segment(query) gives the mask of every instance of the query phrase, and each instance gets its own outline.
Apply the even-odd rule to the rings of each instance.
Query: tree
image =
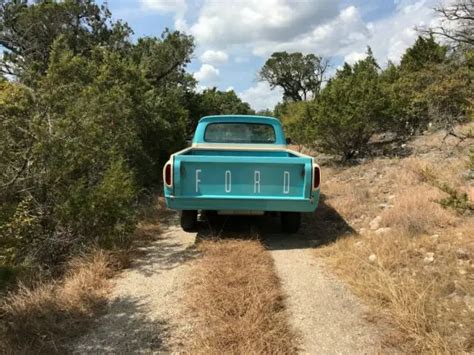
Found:
[[[440,16],[442,21],[441,25],[427,30],[428,33],[444,37],[451,41],[454,47],[465,46],[471,47],[474,46],[474,0],[457,0],[456,2],[450,5],[434,9]]]
[[[443,63],[446,59],[447,53],[447,47],[437,43],[432,35],[426,37],[419,36],[412,47],[408,48],[401,59],[400,65],[400,69],[404,71],[413,72],[420,70],[423,68]]]
[[[312,123],[317,113],[317,100],[308,102],[302,101],[285,103],[284,107],[279,106],[274,110],[279,112],[279,116],[285,131],[286,136],[292,139],[295,144],[314,146],[316,137]]]
[[[439,44],[434,39],[432,35],[428,37],[419,37],[412,47],[408,48],[402,57],[400,66],[389,65],[381,76],[384,92],[389,101],[386,111],[387,123],[387,128],[397,133],[402,138],[424,131],[427,127],[440,128],[446,129],[449,134],[454,134],[454,127],[465,120],[470,104],[473,83],[472,68],[472,54],[468,51],[459,56],[457,52],[449,53],[447,47]]]
[[[102,46],[118,50],[127,45],[126,38],[131,34],[131,30],[126,24],[111,21],[111,14],[105,6],[99,6],[90,0],[68,0],[60,2],[44,0],[31,4],[26,0],[4,1],[0,3],[0,44],[4,49],[3,57],[0,63],[0,69],[5,73],[16,76],[24,81],[31,81],[33,77],[44,74],[47,68],[52,44],[61,35],[74,54],[87,55],[94,46]]]
[[[274,52],[266,62],[259,73],[260,79],[267,81],[272,89],[276,87],[281,87],[284,92],[283,100],[301,101],[316,97],[320,90],[328,64],[327,60],[313,54],[304,55],[301,53]]]
[[[189,117],[188,134],[192,134],[200,118],[208,115],[231,114],[255,114],[248,103],[242,101],[233,90],[227,91],[219,91],[216,87],[207,89],[200,93],[189,93],[187,99],[188,103]]]
[[[17,80],[0,80],[0,242],[0,263],[20,263],[27,259],[34,263],[51,265],[61,261],[79,246],[94,243],[104,246],[110,246],[127,239],[135,224],[135,204],[141,192],[160,184],[162,165],[172,152],[184,148],[188,114],[185,97],[194,90],[195,81],[185,70],[194,49],[193,39],[179,32],[165,31],[160,38],[143,38],[132,44],[128,38],[128,25],[110,22],[110,12],[87,0],[55,2],[45,0],[36,2],[16,1],[1,4],[0,40],[5,44],[1,67]]]
[[[317,147],[326,152],[342,155],[346,160],[364,153],[368,150],[368,143],[373,134],[379,131],[384,121],[384,109],[386,105],[386,99],[383,94],[379,73],[379,68],[369,48],[367,57],[351,66],[346,63],[327,84],[315,102],[316,112],[310,126],[314,134],[313,138]]]

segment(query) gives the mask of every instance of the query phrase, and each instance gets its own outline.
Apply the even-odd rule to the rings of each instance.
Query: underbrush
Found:
[[[124,256],[100,250],[96,250],[86,255],[74,258],[70,261],[63,279],[56,281],[46,281],[30,287],[21,285],[2,300],[0,307],[1,316],[0,323],[0,350],[7,353],[16,352],[61,352],[64,340],[81,333],[106,301],[109,288],[108,280],[117,269],[121,268],[126,260]]]
[[[154,198],[139,205],[139,222],[133,237],[135,243],[131,245],[131,238],[109,250],[97,247],[91,247],[82,251],[79,256],[71,257],[70,261],[62,265],[57,265],[55,271],[29,268],[16,273],[21,275],[15,281],[15,275],[5,274],[11,279],[0,303],[0,353],[43,353],[48,352],[63,353],[67,350],[65,346],[71,339],[80,335],[87,329],[91,322],[102,310],[107,301],[110,288],[109,280],[117,271],[129,266],[131,258],[135,252],[134,244],[149,242],[159,234],[159,215],[162,211],[160,199]]]
[[[357,295],[368,301],[374,308],[372,314],[376,318],[392,325],[392,330],[387,333],[385,340],[387,346],[400,348],[405,352],[456,353],[473,350],[474,318],[474,289],[473,266],[468,258],[473,252],[472,246],[467,250],[462,238],[424,236],[412,237],[402,233],[387,237],[382,237],[373,235],[362,238],[345,238],[330,246],[319,251],[338,274],[350,284]]]
[[[474,220],[471,209],[474,194],[469,156],[469,142],[444,143],[442,132],[428,136],[423,136],[411,143],[412,154],[409,158],[373,159],[352,167],[332,167],[329,171],[321,189],[326,197],[325,202],[339,214],[350,227],[359,232],[317,250],[317,254],[324,257],[333,270],[351,285],[354,292],[371,305],[374,319],[390,325],[385,338],[386,345],[411,353],[461,353],[474,351],[474,265],[472,259],[474,255],[474,242],[472,235]]]
[[[203,256],[194,271],[194,279],[188,293],[187,303],[202,325],[197,327],[191,342],[192,353],[218,354],[225,353],[239,354],[276,353],[281,354],[296,353],[295,337],[287,322],[287,316],[284,305],[284,298],[276,275],[271,257],[259,241],[245,240],[223,240],[219,241],[203,241],[199,248]]]
[[[427,186],[412,186],[400,191],[392,208],[387,208],[381,213],[382,221],[384,225],[401,231],[409,235],[413,235],[421,233],[429,233],[437,228],[442,228],[453,224],[456,219],[451,213],[435,202],[443,196],[439,191]]]

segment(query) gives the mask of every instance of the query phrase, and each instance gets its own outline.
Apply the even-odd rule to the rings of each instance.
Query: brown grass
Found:
[[[361,214],[360,206],[367,206],[371,198],[371,194],[369,188],[361,184],[355,185],[348,182],[328,182],[325,191],[329,197],[328,203],[340,213],[350,219],[355,218]]]
[[[97,312],[106,301],[109,288],[108,280],[117,266],[123,261],[123,257],[115,258],[112,254],[98,250],[89,255],[75,258],[71,261],[63,280],[54,282],[50,281],[38,285],[32,288],[20,285],[19,289],[7,295],[0,305],[1,318],[0,323],[0,352],[64,352],[63,343],[67,339],[82,332]]]
[[[284,354],[296,352],[295,337],[287,322],[287,316],[284,306],[284,299],[271,257],[259,242],[250,240],[223,240],[221,241],[204,241],[200,246],[203,257],[194,270],[195,277],[189,292],[188,304],[201,324],[197,329],[191,342],[192,353],[219,354],[223,353],[240,354],[254,354],[261,353]]]
[[[364,228],[363,234],[339,239],[334,243],[317,250],[318,256],[324,256],[335,272],[350,284],[355,293],[372,305],[374,318],[392,325],[386,335],[386,344],[409,353],[458,353],[474,351],[474,241],[473,236],[474,216],[467,214],[461,216],[452,210],[442,208],[437,200],[448,196],[427,180],[426,171],[433,172],[438,180],[446,182],[459,191],[474,196],[472,184],[466,179],[468,141],[463,145],[441,144],[443,135],[438,133],[430,137],[423,137],[412,142],[414,156],[401,159],[375,159],[354,167],[333,169],[321,191],[326,194],[326,203],[337,211],[353,229]],[[369,224],[377,215],[382,217],[382,227],[391,227],[391,232],[382,236],[370,231]]]
[[[384,210],[381,216],[384,225],[395,228],[402,232],[410,235],[433,232],[438,228],[444,228],[454,223],[456,219],[453,213],[441,207],[436,201],[444,195],[433,187],[421,185],[408,188],[400,192],[395,200],[393,208]]]
[[[163,200],[157,197],[147,203],[142,203],[139,213],[140,221],[133,237],[133,243],[125,243],[118,248],[106,251],[102,249],[93,248],[85,251],[83,255],[73,258],[68,264],[57,268],[61,270],[62,277],[52,278],[49,273],[38,271],[37,275],[28,275],[23,278],[25,283],[21,283],[13,290],[0,300],[0,353],[48,352],[61,353],[66,352],[64,346],[73,338],[83,333],[91,322],[102,310],[107,300],[110,287],[109,279],[119,270],[128,267],[134,255],[139,253],[137,246],[154,240],[161,232],[160,226],[162,221],[167,219]]]
[[[319,251],[339,275],[349,282],[356,294],[369,301],[374,307],[373,315],[393,325],[393,331],[388,333],[386,339],[387,345],[399,347],[406,352],[457,353],[473,350],[474,314],[468,305],[474,292],[472,265],[469,260],[460,260],[456,255],[452,236],[433,238],[428,236],[412,237],[402,234],[398,234],[388,237],[370,236],[362,238],[346,238]],[[434,253],[434,262],[427,264],[424,259],[429,252]],[[372,254],[376,256],[376,262],[370,262],[368,257]],[[466,248],[465,244],[458,241],[455,246]],[[471,244],[469,251],[472,255],[474,249]]]

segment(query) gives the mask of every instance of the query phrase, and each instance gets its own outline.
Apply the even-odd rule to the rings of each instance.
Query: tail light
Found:
[[[314,165],[313,168],[313,180],[312,178],[313,186],[313,190],[315,190],[319,188],[320,187],[321,177],[320,167],[318,165]]]
[[[173,173],[172,164],[170,161],[166,163],[163,169],[163,179],[166,186],[171,187],[173,184]]]

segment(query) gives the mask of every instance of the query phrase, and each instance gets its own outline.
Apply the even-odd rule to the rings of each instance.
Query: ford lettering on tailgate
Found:
[[[192,163],[184,163],[181,168],[182,176],[185,177],[186,184],[181,184],[181,194],[188,196],[247,196],[251,197],[256,196],[265,197],[280,196],[287,196],[304,197],[304,166],[300,165],[290,165],[282,167],[263,163],[258,166],[255,164],[250,165],[240,164],[221,164],[217,165]],[[194,178],[193,184],[188,183]]]

